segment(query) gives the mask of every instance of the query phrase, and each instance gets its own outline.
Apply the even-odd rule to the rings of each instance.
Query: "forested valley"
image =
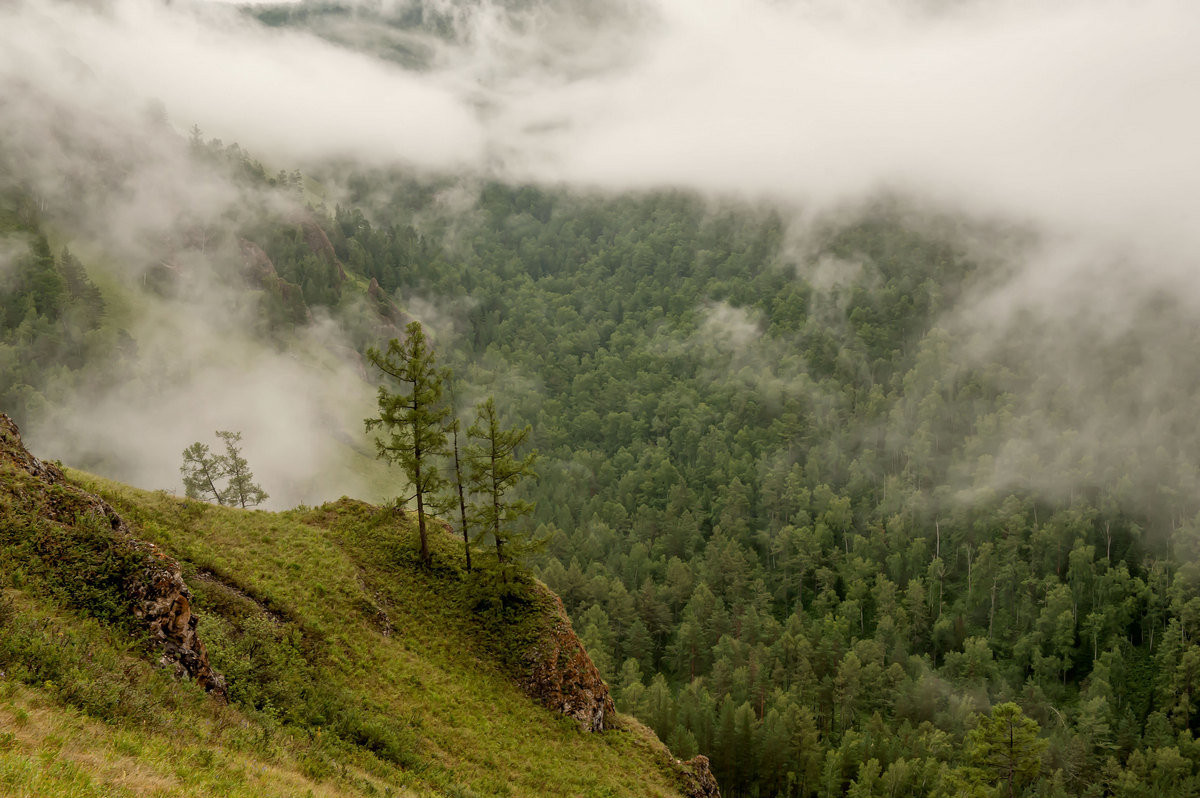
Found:
[[[537,505],[528,533],[545,544],[527,563],[564,600],[579,634],[625,710],[645,721],[680,759],[706,754],[726,796],[1189,795],[1200,789],[1199,719],[1192,698],[1200,687],[1200,523],[1197,519],[1197,367],[1180,354],[1195,351],[1200,328],[1180,297],[1149,294],[1130,319],[1089,316],[1087,300],[1057,311],[1017,307],[986,323],[986,301],[1017,271],[1009,254],[1033,247],[1032,232],[923,209],[901,197],[886,197],[798,224],[788,208],[668,191],[607,194],[385,171],[271,174],[241,148],[205,138],[196,128],[182,147],[196,169],[221,175],[246,193],[289,197],[288,212],[248,202],[212,226],[186,226],[131,283],[107,282],[125,308],[189,294],[188,263],[203,254],[237,285],[263,344],[285,352],[305,329],[331,318],[345,331],[352,360],[417,318],[430,330],[439,358],[455,370],[461,405],[492,393],[511,421],[532,426],[540,477],[524,494]],[[77,391],[120,380],[154,380],[136,369],[139,343],[107,307],[97,270],[71,252],[88,234],[72,227],[72,214],[13,179],[4,186],[4,240],[25,246],[0,285],[0,406],[20,423],[33,422]],[[344,189],[329,205],[317,191],[335,183]],[[371,392],[365,379],[346,392]]]

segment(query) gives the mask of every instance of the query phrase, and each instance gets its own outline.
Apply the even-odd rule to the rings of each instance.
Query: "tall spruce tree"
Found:
[[[437,459],[447,454],[447,434],[451,409],[442,399],[446,373],[436,367],[434,354],[419,322],[413,321],[407,326],[404,340],[391,339],[385,353],[373,347],[366,351],[367,359],[398,385],[397,391],[384,384],[378,391],[379,416],[365,420],[366,430],[381,429],[382,435],[376,438],[377,455],[386,461],[400,465],[408,479],[413,494],[397,501],[400,506],[416,499],[421,562],[430,562],[426,521],[426,501],[447,484],[437,465]]]

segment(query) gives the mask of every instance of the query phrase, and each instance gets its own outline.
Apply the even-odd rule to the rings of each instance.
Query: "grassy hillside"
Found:
[[[75,471],[67,479],[108,501],[138,536],[180,561],[212,665],[227,680],[229,704],[159,666],[137,620],[121,612],[120,583],[128,564],[106,525],[64,500],[68,486],[48,488],[13,462],[0,458],[0,589],[0,793],[23,795],[633,795],[676,796],[683,788],[675,762],[653,735],[631,719],[618,718],[612,731],[584,734],[575,721],[536,704],[520,689],[522,656],[555,617],[556,599],[533,581],[523,586],[522,599],[507,606],[489,601],[486,580],[471,579],[459,568],[460,550],[447,532],[434,537],[435,568],[424,571],[415,564],[415,533],[405,517],[351,499],[280,513],[234,510],[137,490]]]

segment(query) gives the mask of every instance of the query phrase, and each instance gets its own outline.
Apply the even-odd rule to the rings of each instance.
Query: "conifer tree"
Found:
[[[446,454],[450,409],[442,399],[446,373],[436,367],[434,354],[418,321],[407,325],[404,341],[392,338],[385,353],[373,347],[366,351],[367,359],[398,385],[400,390],[391,390],[385,385],[380,387],[378,393],[379,416],[365,420],[366,430],[381,429],[382,435],[376,438],[377,456],[389,462],[399,464],[407,476],[413,494],[397,502],[401,505],[416,499],[421,562],[430,562],[426,522],[426,502],[447,483],[437,465],[437,458]]]
[[[986,781],[998,785],[1009,798],[1015,798],[1018,788],[1035,780],[1041,772],[1041,754],[1048,744],[1039,735],[1039,726],[1033,719],[1026,717],[1015,703],[1009,702],[994,706],[990,715],[980,716],[978,727],[969,733],[967,749],[971,759],[984,775]]]
[[[458,434],[460,426],[459,420],[455,419],[451,425],[453,444],[453,458],[455,473],[455,484],[457,491],[461,528],[464,542],[465,560],[467,572],[470,573],[472,569],[469,528],[464,491],[464,479]]]
[[[196,442],[184,450],[181,471],[187,497],[215,502],[220,505],[235,506],[246,508],[260,504],[270,496],[253,479],[247,460],[241,456],[240,442],[242,437],[241,432],[217,431],[216,435],[225,442],[226,453],[222,455],[212,453],[207,445]],[[227,484],[222,488],[217,484],[226,480]]]
[[[502,567],[506,562],[506,546],[510,557],[521,552],[512,526],[522,517],[533,511],[534,505],[523,500],[510,498],[509,494],[524,478],[537,475],[533,468],[538,453],[532,452],[519,460],[514,452],[527,441],[531,427],[502,429],[493,398],[489,397],[479,408],[476,421],[468,430],[468,437],[474,441],[466,450],[469,484],[477,497],[472,506],[472,519],[478,526],[480,536],[491,534],[495,542],[497,558]]]
[[[224,478],[224,456],[212,454],[208,446],[199,442],[195,442],[184,450],[181,471],[186,497],[194,499],[214,501],[218,504],[224,504],[224,492],[217,486],[217,482]]]
[[[224,441],[226,449],[224,460],[225,475],[229,481],[223,496],[224,504],[245,508],[261,504],[269,495],[258,485],[253,482],[253,475],[245,458],[241,457],[241,450],[239,446],[242,437],[241,432],[217,431],[216,435]]]

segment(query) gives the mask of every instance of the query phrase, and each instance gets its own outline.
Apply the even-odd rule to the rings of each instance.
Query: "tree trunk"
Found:
[[[472,569],[469,537],[466,512],[457,433],[459,421],[455,420],[453,428],[454,454],[455,472],[460,508],[461,527],[464,541],[465,559],[467,572],[470,573]]]
[[[423,498],[423,492],[421,486],[420,455],[420,450],[416,447],[415,452],[416,465],[414,470],[416,479],[416,493],[420,550],[420,562],[427,565],[431,559],[428,545]]]

